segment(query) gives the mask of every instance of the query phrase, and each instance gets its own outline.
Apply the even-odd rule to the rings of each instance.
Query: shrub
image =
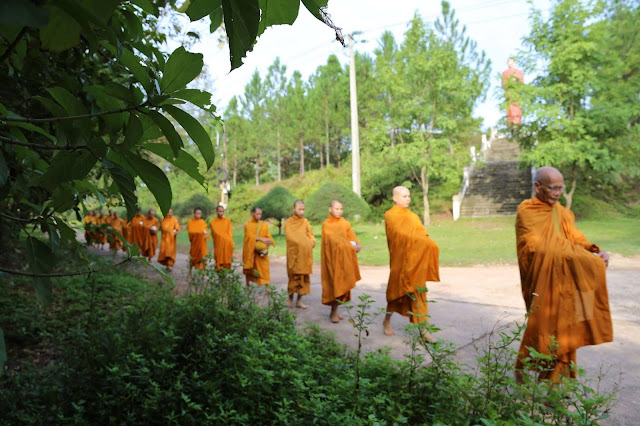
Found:
[[[292,213],[293,204],[296,198],[290,191],[283,187],[279,186],[275,186],[264,196],[257,201],[254,205],[260,207],[263,212],[263,219],[272,218],[276,220],[276,224],[279,229],[279,234],[281,234],[282,219],[289,217]]]
[[[359,197],[350,189],[338,183],[329,182],[323,185],[306,200],[306,216],[310,221],[317,222],[322,222],[327,218],[330,201],[334,199],[339,199],[343,204],[344,211],[342,216],[349,220],[353,220],[357,217],[362,218],[368,217],[371,211],[370,207],[363,199]]]
[[[197,207],[201,208],[203,211],[203,220],[209,216],[214,213],[217,206],[214,202],[209,199],[206,195],[202,194],[194,194],[188,199],[182,203],[178,204],[174,206],[174,215],[181,217],[188,217],[193,214],[193,210]]]

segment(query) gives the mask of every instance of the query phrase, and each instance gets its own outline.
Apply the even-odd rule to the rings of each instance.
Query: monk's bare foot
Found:
[[[309,307],[310,306],[303,304],[299,299],[296,304],[296,307],[302,309],[308,309]]]
[[[388,336],[393,336],[396,334],[395,333],[392,328],[390,319],[387,319],[383,320],[383,326],[384,334]]]
[[[338,315],[339,320],[341,321],[345,319],[346,318],[340,315]]]
[[[293,299],[292,295],[288,298],[287,302],[287,306],[290,308],[294,307],[293,306]]]
[[[334,323],[339,323],[341,319],[339,315],[335,314],[331,314],[330,317],[331,321]]]
[[[423,342],[424,343],[435,343],[436,341],[436,339],[429,333],[425,330],[421,330],[421,339]]]

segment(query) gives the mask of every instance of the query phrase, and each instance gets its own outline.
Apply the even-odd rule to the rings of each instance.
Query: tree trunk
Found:
[[[260,185],[260,160],[258,157],[255,162],[255,178],[256,186]]]
[[[423,209],[424,207],[423,216],[423,222],[425,226],[430,225],[430,209],[428,197],[429,185],[429,181],[427,173],[426,166],[423,165],[421,168],[421,177],[420,181],[423,193]]]
[[[319,155],[320,157],[320,169],[323,169],[324,167],[324,159],[322,143],[320,143]]]
[[[279,136],[278,135],[277,148],[277,181],[280,182],[281,180],[281,153]]]
[[[329,120],[328,101],[328,97],[325,104],[325,133],[326,155],[326,166],[328,167],[330,163],[330,156],[329,135]]]
[[[299,170],[299,174],[300,176],[304,175],[305,167],[305,163],[304,165],[305,160],[304,153],[304,142],[302,136],[300,136],[300,141],[299,139],[300,145],[300,155]]]
[[[564,197],[566,202],[566,206],[565,207],[570,210],[571,210],[572,202],[572,198],[575,192],[577,184],[577,178],[574,176],[572,180],[570,192],[566,192],[566,188],[563,194]]]
[[[237,158],[238,157],[234,158],[233,173],[233,183],[234,189],[237,185],[237,168],[238,170],[237,163]]]

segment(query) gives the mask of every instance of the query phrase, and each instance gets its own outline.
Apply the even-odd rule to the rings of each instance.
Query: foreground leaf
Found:
[[[185,130],[189,135],[200,151],[204,159],[207,166],[207,171],[213,164],[215,156],[212,142],[208,134],[200,123],[192,116],[186,112],[176,107],[168,105],[163,105],[162,108],[172,116]]]
[[[137,172],[139,176],[154,196],[163,214],[166,215],[171,207],[172,197],[172,192],[170,182],[162,170],[154,164],[132,153],[127,153],[125,157],[130,166]]]
[[[171,147],[163,143],[148,143],[143,145],[143,147],[171,163],[182,170],[194,179],[204,187],[205,178],[198,170],[199,165],[196,159],[184,150],[180,150],[178,156],[174,156]]]
[[[260,9],[258,0],[222,0],[224,19],[225,26],[229,43],[231,66],[231,71],[243,65],[243,59],[248,51],[251,51],[257,37],[260,18]]]
[[[165,65],[162,79],[160,82],[161,93],[170,93],[177,90],[185,88],[187,84],[193,80],[201,73],[203,66],[203,55],[198,53],[191,53],[185,50],[184,47],[178,47],[170,56]]]

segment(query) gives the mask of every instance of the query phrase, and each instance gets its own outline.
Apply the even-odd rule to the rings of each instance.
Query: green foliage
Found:
[[[195,194],[182,203],[176,204],[174,208],[174,214],[182,218],[187,218],[193,215],[194,208],[202,208],[203,213],[202,217],[205,219],[214,213],[217,206],[217,204],[212,201],[204,194]]]
[[[295,319],[286,306],[286,295],[273,292],[267,303],[256,305],[260,290],[247,290],[237,274],[210,270],[195,273],[186,296],[175,299],[167,290],[134,278],[121,270],[85,277],[66,278],[57,282],[57,298],[48,316],[33,308],[34,299],[24,293],[26,280],[2,281],[0,323],[12,334],[6,338],[12,345],[8,367],[0,385],[0,410],[6,423],[117,423],[138,424],[161,423],[198,424],[374,424],[528,424],[537,423],[590,424],[604,417],[611,404],[611,394],[595,392],[581,381],[569,381],[552,388],[527,374],[523,385],[516,384],[513,375],[513,351],[507,349],[523,328],[490,337],[487,348],[479,353],[477,374],[453,361],[454,346],[442,341],[425,347],[420,341],[417,327],[411,334],[412,354],[403,361],[391,361],[388,351],[367,353],[360,359],[313,326],[302,333],[295,329]],[[352,318],[361,337],[368,333],[372,315],[370,299],[362,299]],[[425,365],[427,352],[433,362]]]
[[[363,199],[359,197],[349,188],[337,183],[328,182],[323,185],[307,199],[305,216],[311,221],[318,223],[322,222],[327,218],[329,205],[331,200],[336,199],[340,200],[343,204],[343,215],[346,219],[351,220],[364,219],[368,217],[370,213],[370,207]]]
[[[636,95],[640,90],[639,64],[640,48],[633,40],[640,34],[637,26],[632,24],[640,18],[640,8],[636,2],[614,1],[583,2],[576,0],[555,0],[548,15],[534,8],[530,14],[531,32],[525,40],[526,50],[519,55],[526,71],[536,74],[533,83],[519,86],[514,92],[523,109],[523,125],[510,129],[526,150],[521,160],[538,166],[551,165],[563,171],[568,187],[564,194],[570,209],[578,182],[583,189],[596,189],[589,183],[606,184],[620,187],[626,177],[637,180],[640,155],[638,147],[640,101]],[[587,176],[595,180],[588,183]]]
[[[263,220],[271,218],[275,219],[280,232],[281,232],[282,220],[288,218],[292,213],[293,204],[296,198],[290,191],[283,187],[279,186],[275,186],[265,195],[254,203],[254,206],[257,206],[261,208],[263,213],[262,216]]]

